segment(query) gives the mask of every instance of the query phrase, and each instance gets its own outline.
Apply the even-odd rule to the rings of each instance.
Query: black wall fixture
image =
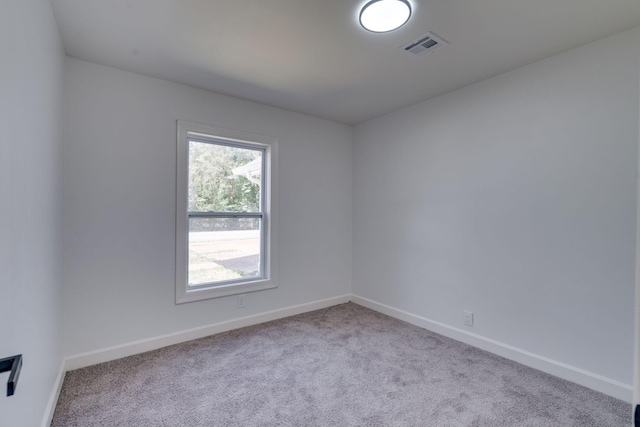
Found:
[[[640,427],[640,405],[636,405],[634,417],[634,426],[636,427]]]
[[[0,373],[5,372],[10,372],[10,373],[7,385],[7,396],[12,396],[15,392],[21,369],[22,365],[22,355],[16,355],[8,358],[0,359]]]

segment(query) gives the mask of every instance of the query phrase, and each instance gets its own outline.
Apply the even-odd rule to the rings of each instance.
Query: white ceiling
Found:
[[[381,34],[367,32],[357,24],[358,9],[367,1],[350,0],[52,0],[66,52],[69,56],[349,124],[354,124],[427,99],[474,82],[487,78],[640,24],[640,0],[410,0],[414,9],[412,19],[396,32]],[[422,57],[415,57],[398,48],[430,30],[451,44]]]

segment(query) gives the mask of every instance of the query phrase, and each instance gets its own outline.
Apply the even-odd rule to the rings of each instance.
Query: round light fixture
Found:
[[[380,33],[392,31],[404,25],[409,19],[411,15],[411,6],[408,0],[371,0],[361,10],[359,19],[362,26],[368,31]]]

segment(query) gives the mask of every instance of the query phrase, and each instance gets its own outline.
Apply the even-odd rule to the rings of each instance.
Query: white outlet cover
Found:
[[[473,326],[473,313],[468,311],[464,311],[464,324],[468,326]]]

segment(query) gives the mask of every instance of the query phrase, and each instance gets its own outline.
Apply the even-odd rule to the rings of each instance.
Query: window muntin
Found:
[[[273,180],[276,142],[274,138],[183,122],[178,122],[178,156],[176,284],[176,302],[178,303],[275,287],[275,249],[274,241],[275,215]]]

